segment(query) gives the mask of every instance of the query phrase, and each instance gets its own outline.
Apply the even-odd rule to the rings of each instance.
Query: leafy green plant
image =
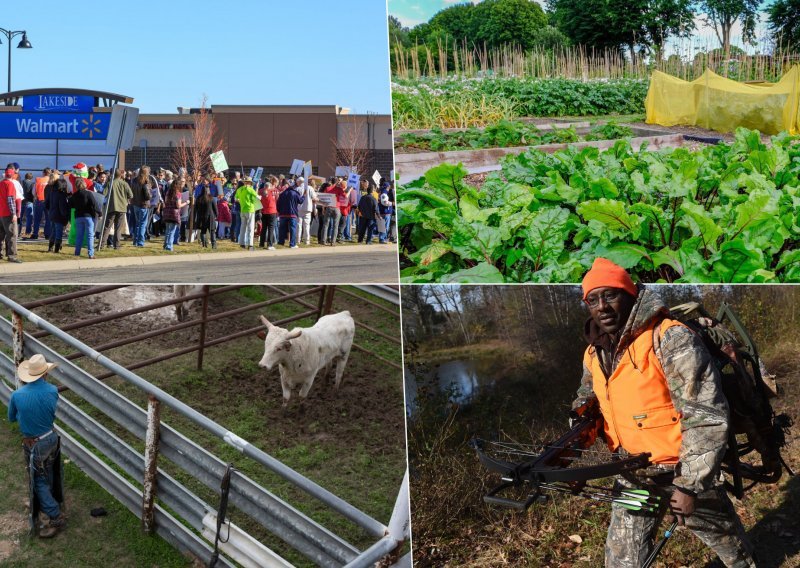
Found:
[[[488,176],[480,191],[464,182],[467,171],[460,165],[443,164],[428,171],[424,177],[398,191],[400,231],[403,236],[402,278],[404,282],[578,282],[597,255],[607,257],[630,271],[637,280],[651,282],[800,282],[800,137],[783,134],[773,137],[769,147],[762,143],[759,132],[739,128],[732,144],[720,144],[693,151],[685,147],[635,152],[628,141],[619,139],[609,151],[571,147],[553,154],[532,150],[502,159],[502,170]]]
[[[533,125],[518,121],[501,120],[497,123],[489,126],[482,130],[471,128],[466,130],[445,132],[439,128],[435,128],[426,134],[418,134],[410,133],[399,136],[395,141],[395,151],[412,150],[445,151],[502,147],[532,146],[545,144],[577,142],[581,140],[592,140],[615,139],[633,135],[633,131],[629,127],[621,126],[611,123],[606,125],[593,127],[588,135],[580,136],[573,127],[540,130]]]
[[[409,129],[483,126],[497,122],[502,119],[511,120],[515,118],[530,116],[552,117],[559,116],[592,116],[614,114],[643,113],[649,81],[641,79],[629,79],[584,81],[575,79],[486,78],[478,79],[450,78],[446,80],[433,79],[394,82],[392,86],[393,121],[395,129]]]

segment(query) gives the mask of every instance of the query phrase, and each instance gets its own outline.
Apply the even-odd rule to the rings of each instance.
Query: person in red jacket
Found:
[[[6,256],[10,262],[17,263],[22,262],[17,257],[17,217],[19,209],[16,187],[12,180],[15,173],[13,168],[7,168],[5,171],[5,177],[0,183],[0,241],[5,243]]]
[[[278,211],[277,208],[277,201],[280,191],[276,186],[277,178],[270,176],[263,190],[261,198],[262,210],[262,226],[259,247],[264,248],[266,241],[268,250],[275,250],[275,230]]]

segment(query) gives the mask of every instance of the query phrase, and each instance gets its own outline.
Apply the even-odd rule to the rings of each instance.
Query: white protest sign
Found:
[[[336,195],[329,193],[317,193],[318,202],[322,205],[329,207],[336,207]]]
[[[354,173],[350,173],[349,177],[348,178],[347,185],[349,186],[357,189],[359,186],[360,177],[358,174]]]
[[[382,218],[378,218],[377,220],[376,218],[376,223],[378,231],[378,233],[384,233],[386,230],[385,220]]]
[[[305,163],[305,161],[298,159],[294,159],[291,166],[289,173],[292,175],[302,175],[303,170]]]
[[[311,161],[309,161],[304,163],[303,174],[306,181],[308,181],[310,178],[312,174],[312,166]]]
[[[376,186],[379,186],[381,177],[380,172],[376,169],[372,176],[372,180],[373,180]]]
[[[213,166],[216,173],[220,173],[225,171],[228,169],[228,165],[223,152],[224,151],[220,151],[213,153],[209,156],[211,160]]]
[[[340,177],[347,177],[350,175],[351,171],[351,167],[347,166],[336,166],[335,171],[335,176]]]

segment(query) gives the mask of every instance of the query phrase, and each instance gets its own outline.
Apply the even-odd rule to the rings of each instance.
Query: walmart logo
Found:
[[[99,126],[101,122],[99,118],[95,119],[93,114],[89,114],[88,118],[80,119],[83,126],[81,130],[81,134],[88,134],[89,138],[92,139],[95,133],[101,134],[101,130]]]

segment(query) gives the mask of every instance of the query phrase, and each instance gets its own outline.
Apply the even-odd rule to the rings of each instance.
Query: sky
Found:
[[[198,107],[205,93],[209,105],[337,105],[350,108],[354,112],[388,114],[390,110],[388,38],[384,0],[292,0],[230,0],[221,3],[204,0],[138,0],[134,2],[39,0],[18,4],[15,10],[5,10],[0,25],[5,30],[25,30],[34,49],[17,49],[21,36],[12,39],[12,91],[50,87],[86,88],[130,96],[142,113],[175,113],[178,106]],[[0,93],[6,92],[8,47],[6,38],[0,34]]]
[[[439,11],[455,4],[467,1],[476,3],[481,0],[388,0],[388,8],[389,14],[396,16],[404,26],[411,27],[427,21]],[[675,52],[685,56],[688,52],[692,55],[699,50],[714,49],[720,45],[713,30],[698,18],[695,20],[696,30],[694,36],[690,39],[673,40],[669,41],[666,51],[668,55]],[[744,49],[749,52],[753,52],[756,48],[752,46],[746,46],[742,44],[741,33],[741,27],[736,23],[732,35],[732,43]],[[756,31],[757,40],[763,41],[766,36],[766,30],[765,19],[762,14],[761,22]],[[545,0],[536,0],[544,8]],[[762,3],[762,7],[771,3],[769,0]]]

